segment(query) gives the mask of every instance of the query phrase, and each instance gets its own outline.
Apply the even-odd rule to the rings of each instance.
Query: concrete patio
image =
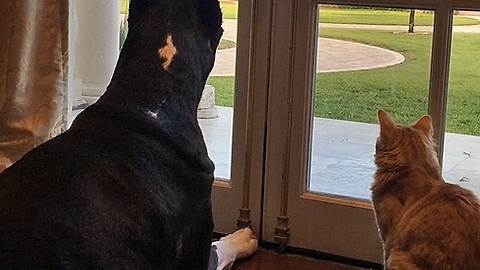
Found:
[[[310,190],[320,192],[363,199],[370,199],[370,186],[375,168],[373,161],[374,146],[378,133],[378,125],[320,118],[314,118],[314,126],[310,172]],[[480,196],[480,137],[447,133],[446,138],[443,172],[445,179],[449,182],[457,184],[470,189]],[[216,165],[215,177],[230,179],[230,171],[233,108],[218,107],[219,117],[214,119],[198,119],[204,135],[210,155]]]

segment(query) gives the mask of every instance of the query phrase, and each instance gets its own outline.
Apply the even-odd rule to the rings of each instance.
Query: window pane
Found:
[[[399,123],[411,123],[427,111],[432,35],[433,11],[415,11],[413,33],[409,33],[410,10],[400,9],[390,9],[371,7],[320,5],[319,19],[320,24],[317,54],[317,72],[315,84],[313,132],[311,146],[311,167],[309,187],[311,191],[361,199],[370,199],[370,187],[375,169],[373,158],[375,142],[379,132],[376,118],[378,109],[383,108]]]
[[[215,64],[207,83],[199,108],[199,122],[205,138],[210,157],[215,162],[215,177],[224,180],[230,180],[231,171],[232,126],[235,71],[235,67],[238,3],[237,1],[220,1],[223,15],[223,25],[224,33],[217,51]]]
[[[476,11],[459,11],[454,12],[459,16],[466,19],[471,19],[475,21],[469,22],[459,26],[454,26],[452,45],[448,100],[444,158],[443,170],[444,178],[448,181],[473,190],[478,195],[480,195],[480,154],[480,90],[478,86],[480,82],[479,72],[480,68],[480,27],[478,26],[480,17],[480,12]]]

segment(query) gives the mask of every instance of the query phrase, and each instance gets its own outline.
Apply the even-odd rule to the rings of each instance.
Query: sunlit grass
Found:
[[[217,50],[222,50],[226,49],[235,48],[236,44],[234,41],[229,40],[225,39],[221,39],[219,44],[217,48]]]
[[[320,16],[320,22],[325,23],[356,24],[385,25],[408,25],[409,23],[410,10],[391,10],[369,9],[350,9],[340,8],[324,7],[319,10]],[[434,13],[429,11],[424,12],[417,10],[414,17],[414,24],[417,26],[424,26],[433,25]],[[463,16],[455,15],[454,18],[454,25],[472,25],[479,24],[480,21],[475,19]]]
[[[223,19],[237,19],[238,9],[238,3],[237,1],[233,2],[229,1],[220,1],[220,4],[222,12]]]
[[[126,14],[128,10],[128,7],[130,0],[121,0],[120,3],[120,13],[122,14]]]
[[[222,10],[223,18],[226,19],[237,19],[238,2],[222,1],[220,1],[220,5]],[[122,14],[126,14],[128,7],[129,0],[121,0],[120,5],[120,13]]]
[[[389,10],[358,8],[360,9],[353,9],[329,7],[322,7],[319,9],[320,21],[323,23],[360,24],[385,25],[408,25],[409,21],[410,11],[406,9],[404,10]],[[222,10],[224,19],[236,19],[237,17],[238,2],[222,1],[220,3]],[[417,10],[415,13],[415,25],[420,26],[433,25],[434,12],[430,11],[423,11]],[[471,25],[480,24],[480,21],[476,19],[458,15],[454,15],[454,25]]]

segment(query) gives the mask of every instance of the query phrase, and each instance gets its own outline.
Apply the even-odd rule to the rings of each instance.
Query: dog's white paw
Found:
[[[250,228],[245,228],[237,230],[233,233],[221,238],[218,242],[228,242],[230,246],[235,252],[237,254],[236,258],[244,258],[249,256],[253,254],[257,250],[258,246],[258,242]]]
[[[225,267],[231,265],[236,259],[243,258],[247,257],[253,254],[258,248],[258,241],[253,234],[250,228],[245,228],[237,230],[233,233],[219,239],[221,240],[211,243],[217,247],[218,262],[218,266],[217,270],[226,269]]]

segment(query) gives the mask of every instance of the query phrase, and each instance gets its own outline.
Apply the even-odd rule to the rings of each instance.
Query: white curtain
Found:
[[[23,155],[32,148],[65,130],[66,126],[67,105],[68,17],[68,0],[0,0],[0,172]]]

